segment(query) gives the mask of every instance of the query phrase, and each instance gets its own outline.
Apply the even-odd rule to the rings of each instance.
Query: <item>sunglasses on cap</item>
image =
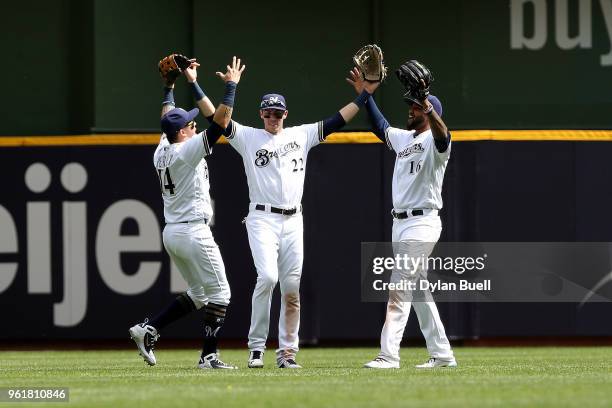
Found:
[[[191,120],[193,121],[189,121],[184,127],[191,127],[189,128],[193,129],[196,127],[197,123],[198,122]]]
[[[285,103],[281,100],[277,98],[271,98],[261,101],[260,105],[260,109],[264,109],[270,107],[281,107],[286,110],[286,106]]]
[[[286,111],[276,110],[264,110],[263,117],[266,118],[271,118],[272,116],[278,119],[281,119],[283,116],[285,112]]]

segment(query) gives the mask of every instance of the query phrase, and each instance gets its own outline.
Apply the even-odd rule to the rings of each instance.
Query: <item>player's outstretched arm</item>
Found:
[[[223,100],[215,112],[213,120],[216,123],[224,129],[228,126],[231,120],[235,95],[235,89],[241,78],[241,76],[247,65],[241,65],[241,59],[234,56],[231,65],[226,66],[227,69],[225,73],[216,72],[216,75],[226,83],[226,91]]]
[[[369,118],[372,125],[374,134],[384,143],[386,143],[385,138],[385,131],[390,125],[378,108],[371,94],[365,103]],[[363,92],[365,86],[365,82],[362,78],[361,74],[357,67],[354,67],[349,73],[350,78],[346,78],[347,82],[354,88],[357,94]]]
[[[430,102],[426,98],[422,103],[424,111],[427,115],[432,133],[435,140],[440,143],[446,143],[448,138],[448,129],[446,125],[442,119],[437,113]]]
[[[380,84],[380,82],[373,82],[364,80],[358,69],[354,68],[350,73],[352,78],[346,78],[347,81],[353,85],[359,95],[355,100],[344,107],[340,111],[341,115],[347,123],[356,115],[359,110],[366,102],[369,96],[371,96],[376,90]]]
[[[164,94],[162,101],[161,116],[162,117],[169,111],[175,108],[175,104],[173,92],[174,88],[174,83],[166,83],[164,80],[164,86],[163,90]],[[166,139],[166,136],[163,132],[160,138],[160,142]]]
[[[212,123],[215,108],[211,101],[201,88],[197,81],[197,69],[200,65],[195,58],[190,60],[191,64],[184,72],[187,81],[191,89],[197,104],[203,116],[211,123]]]
[[[160,117],[162,117],[170,110],[174,109],[175,105],[174,97],[173,93],[174,89],[174,83],[168,84],[164,83],[163,94],[161,113]]]
[[[212,146],[219,138],[228,126],[231,120],[233,110],[236,88],[246,67],[246,65],[241,65],[241,59],[234,56],[231,65],[227,65],[226,73],[216,72],[216,75],[225,82],[226,86],[224,96],[222,101],[214,113],[213,122],[206,132],[209,144]]]
[[[328,118],[323,121],[323,138],[332,133],[338,130],[348,123],[359,112],[360,108],[365,104],[367,100],[376,89],[378,87],[379,83],[365,81],[360,78],[361,82],[360,84],[361,90],[358,97],[352,102],[343,107],[334,115]]]

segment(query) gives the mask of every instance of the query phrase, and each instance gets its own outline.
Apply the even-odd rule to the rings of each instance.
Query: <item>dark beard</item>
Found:
[[[421,126],[424,122],[424,118],[420,117],[416,117],[412,119],[412,122],[409,118],[406,125],[406,129],[409,130],[415,130]]]

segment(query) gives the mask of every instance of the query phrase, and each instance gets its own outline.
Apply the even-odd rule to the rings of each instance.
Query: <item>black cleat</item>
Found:
[[[219,359],[217,353],[212,353],[200,358],[198,365],[198,368],[203,369],[237,369],[237,367],[229,365],[225,363]]]

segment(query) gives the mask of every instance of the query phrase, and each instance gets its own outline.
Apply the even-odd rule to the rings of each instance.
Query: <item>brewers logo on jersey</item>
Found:
[[[397,154],[394,169],[392,184],[392,190],[393,206],[396,211],[410,209],[434,209],[438,210],[442,208],[441,190],[445,171],[450,155],[451,145],[443,152],[438,152],[435,145],[431,130],[427,130],[414,137],[415,131],[389,127],[385,131],[386,145]]]
[[[232,120],[232,131],[227,137],[229,142],[242,156],[249,187],[250,203],[268,204],[282,208],[293,208],[300,205],[302,198],[307,155],[310,149],[323,141],[322,130],[322,122],[292,127],[284,128],[282,133],[273,136],[263,129],[259,129],[241,125]]]

